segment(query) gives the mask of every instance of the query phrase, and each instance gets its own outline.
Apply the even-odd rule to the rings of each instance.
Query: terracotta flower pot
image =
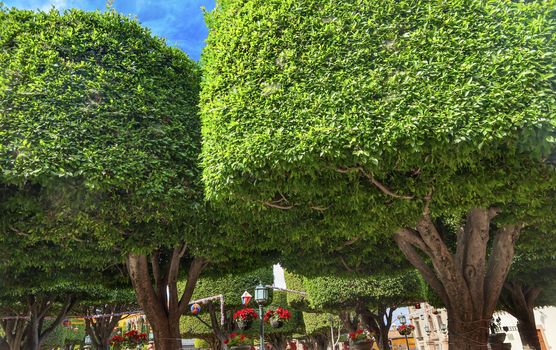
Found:
[[[371,350],[372,346],[370,341],[366,340],[361,341],[353,342],[352,343],[349,349],[358,350]]]
[[[271,327],[276,328],[281,328],[284,324],[285,323],[281,320],[279,320],[271,319],[270,322]]]

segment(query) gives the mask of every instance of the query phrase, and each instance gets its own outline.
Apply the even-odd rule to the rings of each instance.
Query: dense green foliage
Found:
[[[200,142],[197,112],[198,88],[198,68],[181,50],[168,47],[163,40],[154,37],[136,21],[112,12],[87,12],[71,10],[61,14],[54,10],[49,13],[1,9],[0,14],[0,131],[0,184],[10,190],[8,199],[41,198],[50,211],[48,216],[39,216],[43,221],[70,220],[75,224],[64,225],[62,234],[67,237],[69,232],[78,236],[82,227],[102,233],[105,245],[117,242],[126,248],[176,242],[175,228],[185,216],[194,214],[199,198],[196,188],[197,156]],[[122,243],[122,230],[129,232],[130,223],[140,225],[149,235]],[[59,221],[55,226],[62,231]]]
[[[414,270],[408,273],[389,276],[376,276],[353,278],[332,276],[311,278],[305,278],[304,283],[308,296],[309,303],[312,308],[316,310],[326,310],[329,312],[340,311],[352,308],[353,309],[358,303],[373,308],[383,305],[389,307],[408,304],[422,301],[421,281],[418,275]]]
[[[541,289],[539,297],[535,299],[534,306],[539,306],[556,305],[556,243],[553,232],[545,233],[534,230],[529,230],[518,243],[518,255],[514,258],[508,279],[520,283],[526,287],[535,287]],[[538,243],[542,241],[542,245]]]
[[[63,348],[66,344],[68,345],[72,344],[79,345],[84,339],[86,335],[85,328],[83,324],[74,324],[75,322],[68,326],[59,325],[49,337],[44,341],[43,346],[50,349],[55,348]]]
[[[472,206],[502,205],[509,216],[511,204],[527,207],[542,206],[545,188],[554,186],[554,172],[543,163],[554,148],[556,126],[554,84],[555,41],[554,0],[522,2],[468,0],[451,2],[384,1],[260,0],[224,0],[208,17],[210,32],[203,58],[204,66],[201,101],[204,143],[202,152],[207,196],[237,214],[236,222],[245,227],[245,222],[261,223],[274,244],[285,238],[298,244],[319,247],[365,234],[387,235],[400,226],[413,225],[420,214],[424,198],[432,193],[431,211],[435,216],[468,210]],[[396,199],[392,196],[408,196],[414,200]],[[259,212],[254,218],[245,214],[255,210]],[[388,196],[377,182],[391,190]]]

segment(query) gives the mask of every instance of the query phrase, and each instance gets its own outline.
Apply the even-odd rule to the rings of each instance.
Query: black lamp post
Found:
[[[404,315],[400,315],[399,314],[398,319],[401,325],[405,325],[407,322],[406,317]],[[408,339],[407,333],[405,331],[404,334],[406,342],[407,350],[410,350]]]
[[[254,298],[259,306],[260,332],[260,350],[264,350],[264,334],[263,311],[263,306],[267,303],[269,299],[268,290],[262,283],[258,283],[260,284],[255,288]]]

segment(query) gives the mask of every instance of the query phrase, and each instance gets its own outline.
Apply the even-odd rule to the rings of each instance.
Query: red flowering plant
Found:
[[[277,308],[268,310],[264,315],[264,318],[263,318],[265,322],[278,321],[286,322],[291,318],[291,314],[290,311],[284,308],[280,307]]]
[[[356,342],[367,341],[369,338],[369,336],[367,332],[360,328],[355,331],[348,334],[349,338],[352,342]]]
[[[111,338],[110,343],[110,345],[114,347],[119,347],[125,340],[125,338],[119,335],[115,335]]]
[[[416,327],[411,324],[405,324],[397,327],[397,331],[398,331],[400,335],[410,335]]]
[[[145,344],[148,342],[148,337],[146,333],[140,333],[136,330],[131,330],[131,331],[124,333],[123,336],[116,335],[111,338],[111,345],[116,348],[119,348],[123,346],[130,348]]]
[[[243,334],[241,334],[231,333],[228,339],[224,340],[224,344],[225,344],[229,347],[236,346],[240,346],[251,345],[251,340],[248,338]]]
[[[256,312],[251,308],[244,308],[234,313],[233,317],[234,321],[238,322],[239,321],[246,323],[252,322],[254,320],[258,318],[258,316]]]

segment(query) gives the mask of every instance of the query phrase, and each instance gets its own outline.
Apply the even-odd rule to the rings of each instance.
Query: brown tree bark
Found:
[[[41,298],[30,296],[27,301],[28,312],[29,318],[23,331],[23,335],[19,349],[30,350],[38,350],[45,339],[53,332],[56,327],[60,325],[62,321],[66,316],[68,312],[76,303],[76,299],[72,296],[67,297],[65,302],[57,313],[55,318],[45,329],[44,322],[46,317],[51,310],[54,300],[47,298]]]
[[[122,318],[122,316],[116,315],[118,316],[113,316],[98,318],[85,318],[85,328],[86,332],[90,337],[95,348],[99,350],[109,350],[110,346],[110,342],[114,329]],[[100,307],[102,314],[116,314],[122,312],[125,306],[115,305],[104,305]],[[94,316],[94,309],[98,307],[88,307],[84,310],[87,316]]]
[[[361,320],[366,328],[378,337],[377,344],[380,350],[389,350],[390,348],[388,333],[392,324],[392,319],[393,313],[396,309],[396,307],[387,308],[386,306],[379,307],[376,312],[371,311],[368,307],[360,306],[358,310]]]
[[[3,329],[5,334],[6,343],[10,350],[20,350],[22,346],[23,339],[25,330],[27,326],[27,319],[25,319],[25,316],[17,313],[13,313],[13,319],[3,319],[1,323]]]
[[[314,336],[315,346],[316,350],[327,350],[328,342],[328,337],[324,335],[316,335]]]
[[[534,311],[535,302],[542,290],[537,287],[531,287],[514,280],[507,282],[504,286],[504,290],[500,299],[504,309],[518,320],[518,328],[523,347],[528,347],[537,350],[541,349],[540,341],[537,332]]]
[[[232,325],[229,318],[225,319],[227,323],[225,325],[221,325],[217,317],[216,312],[215,306],[213,302],[209,302],[208,307],[209,314],[211,323],[211,327],[213,331],[214,335],[218,341],[218,349],[224,349],[224,341],[228,339],[230,333],[232,328]]]
[[[490,254],[487,261],[487,247],[490,236],[490,222],[499,211],[495,209],[474,208],[467,213],[465,226],[458,232],[456,253],[451,253],[430,216],[427,205],[421,219],[415,229],[407,228],[398,231],[394,237],[398,245],[411,264],[417,268],[427,283],[435,290],[446,306],[449,320],[448,325],[450,341],[450,349],[487,349],[488,337],[488,325],[494,311],[509,270],[514,253],[515,244],[521,229],[521,225],[509,225],[501,227],[495,234]],[[426,262],[418,251],[427,256],[431,266]]]
[[[273,350],[285,350],[288,345],[288,337],[286,334],[274,333],[267,333],[266,336],[266,340],[271,346]]]
[[[156,350],[175,350],[181,348],[181,338],[179,328],[179,320],[182,314],[186,311],[195,287],[200,275],[206,264],[204,258],[196,257],[190,263],[184,292],[178,296],[177,284],[180,262],[186,251],[186,245],[174,248],[167,258],[163,259],[162,252],[156,252],[150,255],[150,269],[147,255],[127,254],[127,265],[130,278],[134,287],[138,302],[142,308],[153,330]]]
[[[349,332],[355,332],[358,328],[358,322],[359,322],[358,318],[356,314],[352,315],[352,313],[348,311],[342,311],[339,313],[339,317],[343,324],[345,329]]]

